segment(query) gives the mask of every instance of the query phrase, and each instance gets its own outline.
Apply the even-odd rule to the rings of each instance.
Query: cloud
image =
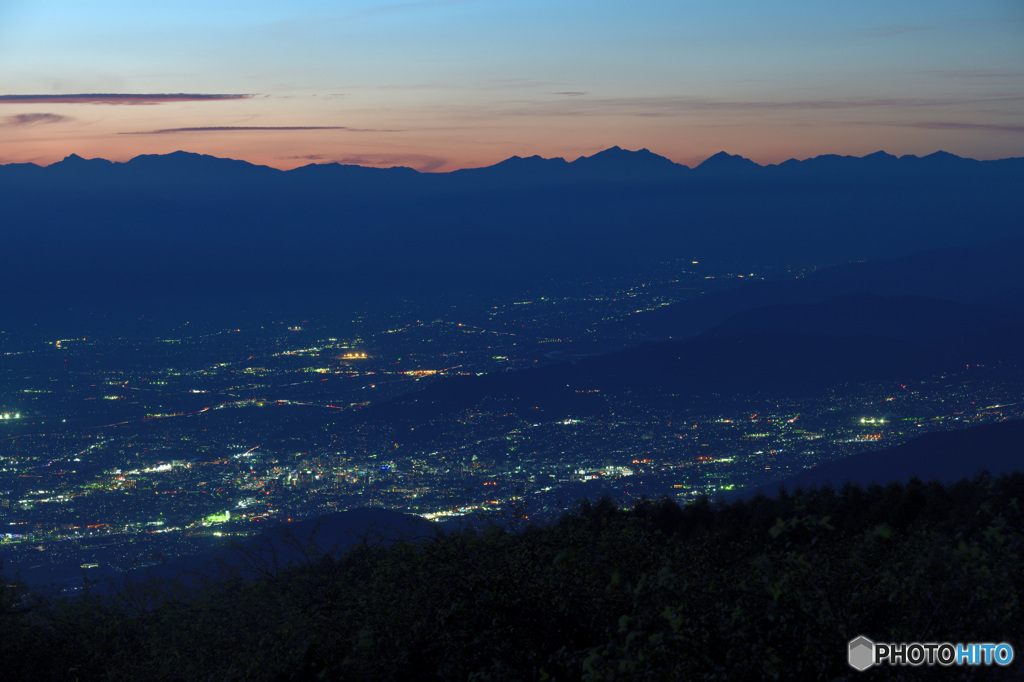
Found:
[[[487,79],[474,82],[447,82],[443,81],[399,84],[378,84],[372,85],[346,84],[346,89],[355,90],[399,91],[434,90],[463,90],[467,91],[496,90],[519,90],[528,89],[533,90],[559,86],[563,84],[549,81],[532,80],[517,78],[507,78],[503,79]],[[351,93],[343,93],[337,96],[350,96]]]
[[[902,127],[909,127],[926,129],[945,130],[972,130],[989,132],[1024,133],[1024,125],[987,124],[983,123],[943,122],[936,121],[930,122],[916,122],[892,124]]]
[[[353,128],[344,126],[205,126],[201,127],[190,127],[163,129],[144,131],[119,132],[120,135],[153,135],[187,133],[222,132],[253,131],[285,131],[342,130],[352,132],[403,132],[402,130]]]
[[[0,95],[0,104],[97,104],[120,105],[151,105],[178,102],[195,102],[249,99],[254,96],[250,94],[129,94],[120,93],[116,94],[76,94],[54,95]]]
[[[926,75],[935,76],[943,78],[963,78],[972,80],[983,79],[998,79],[1019,80],[1024,78],[1024,71],[1018,70],[978,69],[948,69],[946,70],[928,70],[920,72]]]
[[[320,154],[308,154],[304,155],[299,155],[279,156],[278,159],[283,160],[297,160],[320,161],[330,158],[328,155]]]
[[[782,112],[799,111],[843,111],[873,109],[901,109],[967,105],[976,106],[983,103],[1009,105],[1024,102],[1024,94],[982,98],[944,98],[884,97],[820,98],[765,100],[733,100],[708,98],[693,96],[670,96],[591,98],[567,97],[554,100],[509,100],[490,107],[464,107],[459,110],[465,116],[487,118],[497,115],[512,116],[599,116],[616,115],[646,117],[671,117],[697,112],[740,114],[762,114],[774,111]]]
[[[614,107],[638,106],[654,112],[661,110],[705,110],[714,111],[729,110],[733,111],[756,110],[836,110],[874,108],[895,108],[966,103],[966,100],[932,100],[924,98],[878,97],[835,99],[759,100],[723,100],[689,97],[676,98],[640,98],[621,100],[597,100],[595,104]]]
[[[551,94],[573,97],[583,96],[587,94],[586,92],[582,91],[559,91]]]
[[[31,113],[10,116],[3,118],[0,127],[15,127],[28,126],[57,123],[73,120],[69,117],[48,113]]]
[[[419,83],[415,84],[395,85],[385,85],[371,86],[373,89],[389,91],[390,90],[425,90],[448,89],[452,88],[452,85],[443,83]]]

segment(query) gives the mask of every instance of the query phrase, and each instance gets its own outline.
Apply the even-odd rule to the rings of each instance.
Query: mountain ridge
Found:
[[[275,300],[278,305],[310,300],[310,307],[332,305],[334,290],[362,297],[426,291],[508,291],[555,279],[616,277],[668,258],[753,264],[775,268],[902,256],[923,249],[977,244],[1022,234],[1024,219],[1024,159],[961,164],[947,157],[899,159],[886,154],[870,158],[809,160],[794,165],[764,166],[724,153],[693,169],[651,152],[614,148],[573,160],[514,157],[491,167],[427,174],[403,166],[387,169],[341,164],[313,164],[286,171],[187,152],[142,156],[120,163],[71,156],[51,166],[0,165],[0,195],[9,229],[0,259],[0,287],[21,293],[6,303],[31,316],[70,306],[121,305],[156,307],[171,299],[185,306]]]
[[[233,162],[240,167],[244,166],[251,169],[267,169],[283,173],[304,169],[342,166],[383,170],[413,170],[419,175],[442,176],[489,170],[525,162],[535,164],[546,163],[576,169],[624,162],[634,166],[645,165],[691,170],[762,169],[766,170],[788,168],[811,163],[818,165],[860,162],[865,165],[895,164],[949,168],[954,167],[962,168],[966,164],[988,164],[1012,161],[1024,162],[1024,157],[1010,157],[988,160],[980,160],[960,156],[941,150],[922,156],[911,155],[896,156],[881,150],[859,157],[851,155],[824,154],[802,159],[791,158],[777,164],[760,164],[741,155],[720,151],[691,168],[646,149],[628,150],[615,145],[588,156],[582,155],[570,162],[561,157],[544,157],[536,154],[526,157],[514,155],[491,165],[456,169],[450,171],[430,172],[417,171],[404,166],[379,167],[335,162],[312,163],[286,170],[245,160],[180,150],[164,154],[147,153],[138,155],[126,161],[113,161],[100,157],[85,158],[73,152],[59,161],[43,165],[30,162],[0,164],[0,168],[33,167],[45,169],[79,165],[83,163],[102,163],[110,168],[135,167],[162,159],[169,162],[180,163],[186,159],[193,165],[200,160],[207,163]]]

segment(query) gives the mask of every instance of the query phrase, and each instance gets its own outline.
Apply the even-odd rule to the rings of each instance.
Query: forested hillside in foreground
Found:
[[[847,642],[860,634],[882,642],[1008,642],[1020,651],[1024,626],[1021,598],[1024,587],[1024,473],[994,478],[981,476],[951,485],[913,481],[885,486],[811,489],[727,504],[702,501],[682,508],[668,500],[643,502],[625,511],[609,500],[584,504],[549,527],[524,526],[522,515],[505,518],[486,530],[456,533],[388,547],[375,546],[371,538],[339,558],[311,555],[306,563],[277,571],[265,564],[259,580],[220,578],[197,589],[167,583],[138,585],[113,598],[90,594],[68,601],[26,599],[9,578],[0,597],[0,651],[5,679],[252,680],[323,679],[531,680],[732,679],[836,679],[859,675],[847,665]],[[877,679],[1016,677],[1024,664],[1016,660],[1010,667],[880,668],[863,673]]]

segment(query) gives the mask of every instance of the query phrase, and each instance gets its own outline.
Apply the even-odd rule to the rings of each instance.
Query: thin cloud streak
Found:
[[[216,101],[250,99],[255,96],[250,94],[188,94],[184,93],[168,94],[134,94],[116,93],[103,94],[93,93],[89,94],[40,95],[0,95],[0,104],[96,104],[119,105],[151,105],[180,102],[193,102]]]
[[[961,78],[973,80],[982,79],[998,79],[1019,80],[1024,78],[1024,71],[1017,70],[973,69],[948,69],[944,70],[926,70],[919,72],[925,75],[943,78]]]
[[[909,123],[889,124],[904,127],[909,127],[925,129],[944,130],[973,130],[991,132],[1014,133],[1024,133],[1024,125],[985,124],[981,123],[945,122],[913,122]]]
[[[5,117],[0,125],[0,127],[16,127],[31,126],[43,124],[52,124],[72,120],[71,117],[48,113],[32,113],[28,114],[22,114]]]
[[[586,116],[619,115],[647,117],[669,117],[691,112],[706,112],[757,113],[773,111],[837,111],[863,109],[897,109],[966,105],[976,106],[983,103],[1015,104],[1024,101],[1024,95],[1009,95],[1004,97],[946,99],[875,97],[840,99],[813,99],[770,101],[762,100],[723,100],[686,96],[603,98],[597,99],[574,97],[551,101],[511,101],[500,103],[495,108],[463,109],[487,117],[496,115],[515,116]]]
[[[384,132],[391,133],[404,131],[395,129],[370,129],[354,128],[343,126],[206,126],[202,127],[189,127],[153,130],[147,131],[137,131],[119,132],[118,135],[156,135],[186,133],[257,131],[265,132],[270,131],[308,131],[341,130],[352,132]]]
[[[308,154],[304,155],[299,155],[279,156],[278,159],[283,160],[297,160],[320,161],[331,158],[327,155],[321,154]]]

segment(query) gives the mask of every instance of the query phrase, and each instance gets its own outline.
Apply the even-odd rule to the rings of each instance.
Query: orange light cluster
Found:
[[[427,376],[431,376],[437,374],[439,370],[424,370],[412,370],[401,372],[406,375],[420,377]]]

